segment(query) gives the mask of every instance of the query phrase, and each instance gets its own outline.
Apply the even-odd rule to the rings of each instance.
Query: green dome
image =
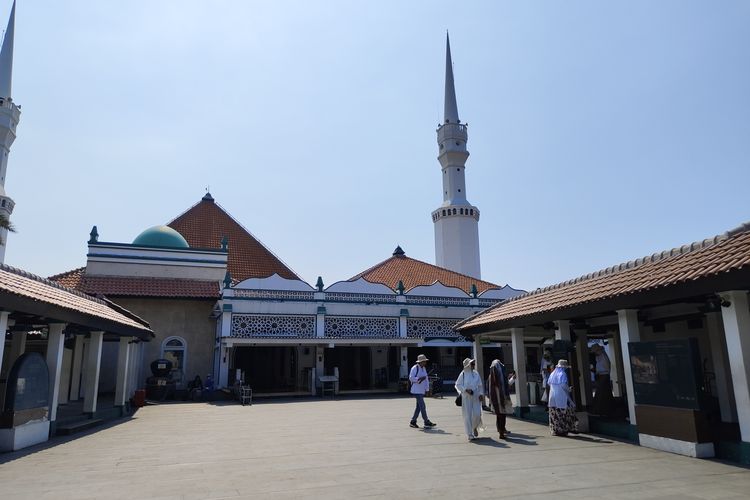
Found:
[[[161,225],[149,228],[145,230],[132,241],[134,245],[174,248],[189,248],[189,244],[181,234],[168,226]]]

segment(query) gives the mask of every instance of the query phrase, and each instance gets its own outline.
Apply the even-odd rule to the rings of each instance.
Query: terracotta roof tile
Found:
[[[125,296],[138,297],[200,298],[207,298],[218,299],[220,292],[218,282],[184,279],[137,277],[90,276],[83,276],[79,290],[94,295],[101,294],[110,297],[121,297]]]
[[[734,230],[716,237],[618,265],[565,282],[534,291],[489,308],[481,313],[458,324],[457,328],[463,332],[492,324],[497,325],[537,314],[562,310],[574,306],[694,281],[750,267],[750,222]]]
[[[36,302],[42,302],[57,307],[76,312],[101,320],[105,320],[130,331],[137,332],[146,337],[152,336],[152,332],[146,322],[123,310],[121,312],[108,305],[106,301],[89,296],[75,290],[66,288],[58,283],[6,265],[0,265],[0,291]]]
[[[161,297],[184,298],[218,298],[220,293],[218,282],[186,279],[141,277],[99,276],[87,276],[83,267],[53,276],[48,279],[63,286],[92,295],[102,295],[110,297]]]
[[[471,294],[471,285],[475,284],[479,294],[489,289],[499,289],[503,287],[421,261],[407,257],[399,252],[399,247],[392,257],[378,264],[347,280],[352,281],[362,278],[370,282],[383,284],[395,290],[399,281],[402,281],[406,290],[419,286],[428,286],[438,281],[447,286],[461,288],[466,294]]]
[[[223,236],[229,237],[228,269],[234,281],[240,281],[250,278],[265,278],[275,274],[288,279],[300,279],[295,273],[215,202],[210,195],[206,195],[201,201],[169,223],[168,225],[182,234],[192,248],[219,248]]]
[[[85,267],[81,267],[49,277],[48,279],[68,288],[73,289],[80,290],[81,281],[85,273]]]

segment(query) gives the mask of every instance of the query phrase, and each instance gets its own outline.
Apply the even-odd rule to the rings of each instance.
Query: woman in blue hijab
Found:
[[[575,412],[575,405],[571,399],[568,371],[569,365],[567,360],[561,359],[547,381],[549,389],[549,422],[551,434],[557,436],[565,436],[570,432],[576,433],[578,424]]]

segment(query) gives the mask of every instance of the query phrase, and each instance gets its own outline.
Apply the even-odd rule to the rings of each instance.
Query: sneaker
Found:
[[[426,427],[431,428],[436,426],[436,424],[428,420],[429,421],[424,422],[424,427]]]
[[[411,421],[409,425],[412,428],[419,428],[418,423],[417,425],[416,421]]]

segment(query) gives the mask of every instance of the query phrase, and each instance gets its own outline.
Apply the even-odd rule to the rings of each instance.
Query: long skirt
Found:
[[[466,434],[469,440],[475,439],[474,430],[484,430],[485,428],[482,421],[482,409],[480,401],[477,395],[470,395],[463,393],[462,414]]]
[[[568,432],[574,432],[577,430],[578,422],[574,410],[571,408],[555,408],[549,407],[549,421],[550,431],[552,435],[567,435]]]

